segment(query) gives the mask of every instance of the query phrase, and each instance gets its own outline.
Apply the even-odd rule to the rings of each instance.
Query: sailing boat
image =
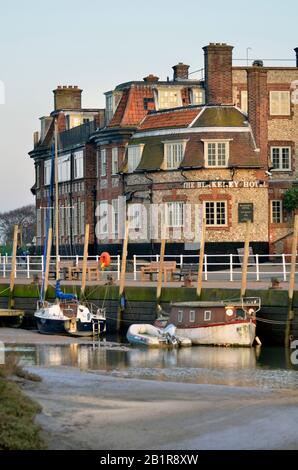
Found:
[[[76,295],[62,292],[60,283],[59,274],[60,270],[59,263],[59,224],[58,183],[58,155],[57,132],[57,123],[55,120],[55,144],[52,148],[52,169],[51,182],[49,194],[49,202],[47,210],[47,223],[46,238],[44,248],[44,266],[49,265],[50,253],[49,233],[51,235],[50,220],[51,201],[53,192],[53,174],[55,165],[55,214],[56,236],[56,277],[55,298],[55,302],[49,302],[45,300],[47,284],[45,267],[42,274],[42,286],[40,298],[37,305],[37,309],[34,315],[36,319],[39,332],[45,334],[66,334],[74,336],[87,336],[98,335],[106,331],[106,313],[104,308],[99,308],[95,305],[89,302],[83,302],[79,301]],[[84,252],[84,257],[87,258],[87,248]],[[88,241],[84,243],[87,246]]]

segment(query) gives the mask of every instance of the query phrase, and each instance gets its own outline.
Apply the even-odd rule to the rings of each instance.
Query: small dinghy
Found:
[[[136,345],[141,345],[149,347],[157,347],[165,345],[172,346],[183,347],[192,345],[191,339],[184,338],[176,335],[176,327],[173,325],[169,325],[164,329],[155,327],[155,326],[148,324],[134,324],[129,327],[127,334],[127,338],[130,343]]]

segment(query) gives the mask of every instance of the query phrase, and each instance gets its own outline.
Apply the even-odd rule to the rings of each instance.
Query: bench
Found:
[[[60,279],[63,275],[64,280],[71,279],[69,276],[70,269],[75,266],[75,261],[60,261],[59,265],[60,277],[59,275]],[[55,262],[53,265],[51,264],[49,272],[49,277],[55,279],[56,277],[56,267]]]
[[[198,264],[194,263],[185,263],[187,264],[183,264],[180,270],[174,274],[178,277],[180,281],[183,279],[185,280],[186,277],[188,277],[192,278],[197,277],[198,273]]]
[[[150,262],[150,263],[141,267],[141,280],[144,281],[146,276],[144,275],[149,274],[150,280],[152,280],[152,277],[154,273],[158,273],[160,270],[160,262]],[[170,280],[173,281],[174,279],[174,274],[175,274],[177,270],[176,265],[176,261],[165,261],[163,264],[163,270],[164,280],[167,281],[168,277],[168,273],[170,276]]]

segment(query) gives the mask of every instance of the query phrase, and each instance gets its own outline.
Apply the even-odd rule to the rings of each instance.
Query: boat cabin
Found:
[[[231,302],[220,301],[210,302],[199,301],[195,302],[189,302],[173,303],[171,306],[171,310],[168,323],[172,323],[178,327],[176,328],[192,328],[206,326],[210,326],[216,324],[220,324],[233,323],[251,319],[255,321],[256,313],[260,308],[260,299],[256,298],[252,298],[248,299],[241,299],[237,301]]]

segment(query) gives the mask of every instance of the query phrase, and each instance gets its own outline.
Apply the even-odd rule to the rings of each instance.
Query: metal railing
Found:
[[[285,282],[289,280],[291,254],[278,254],[272,255],[254,254],[249,256],[249,260],[247,277],[248,281],[267,281],[273,277]],[[232,282],[241,280],[243,255],[237,254],[205,254],[203,268],[203,281],[227,281]],[[17,256],[15,274],[15,278],[20,279],[29,279],[36,275],[41,276],[44,269],[44,259],[42,255],[36,256],[26,255],[28,256]],[[141,267],[148,264],[153,261],[158,263],[161,257],[158,255],[133,255],[132,259],[128,260],[127,271],[127,278],[137,281],[141,280]],[[183,266],[187,272],[187,265],[192,264],[192,274],[196,275],[196,267],[199,261],[199,255],[165,255],[165,261],[176,261],[177,273],[181,272]],[[120,279],[121,259],[121,255],[111,256],[111,263],[110,267],[104,270],[104,274],[111,274],[118,280]],[[0,278],[7,279],[10,277],[11,267],[11,256],[5,255],[0,255]],[[73,261],[74,265],[79,265],[84,257],[76,255],[77,256],[60,256],[60,262],[69,261]],[[55,272],[55,257],[52,256],[50,262],[50,273]],[[88,261],[95,261],[99,262],[99,256],[88,256]],[[298,266],[295,273],[298,274]]]
[[[44,270],[44,258],[42,255],[34,256],[28,255],[26,256],[17,256],[16,261],[15,278],[18,279],[24,278],[29,279],[36,275],[41,277]],[[103,271],[106,275],[110,274],[116,276],[118,281],[120,278],[120,273],[121,261],[120,254],[116,256],[111,256],[111,263],[109,267]],[[0,255],[0,278],[6,279],[10,277],[11,269],[11,256],[5,255]],[[74,266],[78,266],[84,257],[76,255],[77,256],[58,256],[61,263],[65,261],[73,261]],[[50,260],[50,273],[54,273],[56,269],[55,260],[55,256],[52,256]],[[89,256],[87,261],[96,261],[98,264],[100,256]]]
[[[291,254],[277,254],[271,255],[257,254],[249,255],[247,279],[253,281],[271,280],[270,278],[275,277],[282,281],[286,282],[289,278],[290,272],[291,258]],[[232,282],[241,280],[242,272],[243,254],[205,254],[203,266],[203,280],[207,281],[224,280]],[[159,262],[159,255],[133,255],[133,277],[136,282],[140,277],[141,267],[153,261]],[[187,266],[189,263],[198,265],[200,256],[180,254],[182,255],[165,255],[165,261],[176,261],[177,271],[181,270],[183,266]],[[192,274],[197,274],[193,269]],[[298,266],[295,273],[298,274]]]

